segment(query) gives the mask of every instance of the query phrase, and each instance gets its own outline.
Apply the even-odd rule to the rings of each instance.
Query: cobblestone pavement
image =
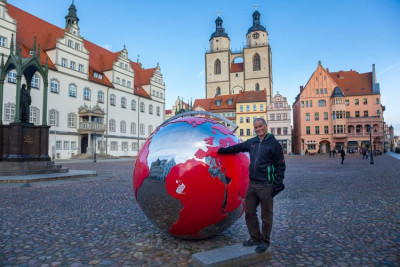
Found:
[[[162,233],[145,218],[134,199],[131,180],[133,161],[68,163],[64,165],[72,169],[89,169],[98,171],[102,177],[80,180],[34,183],[27,185],[15,184],[0,185],[0,266],[138,266],[166,265],[171,266],[190,266],[192,254],[224,246],[240,243],[248,237],[243,216],[230,228],[212,239],[196,241],[179,240]],[[272,238],[272,257],[269,262],[261,263],[256,266],[400,266],[400,161],[387,155],[377,156],[373,165],[357,156],[349,155],[342,166],[338,157],[334,159],[326,156],[287,156],[286,190],[275,198],[275,217]]]

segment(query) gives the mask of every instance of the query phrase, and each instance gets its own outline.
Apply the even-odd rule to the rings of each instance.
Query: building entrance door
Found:
[[[81,152],[82,154],[86,154],[87,150],[88,142],[88,138],[89,137],[86,136],[82,137],[81,142]]]

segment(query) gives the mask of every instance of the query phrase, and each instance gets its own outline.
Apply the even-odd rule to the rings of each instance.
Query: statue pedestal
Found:
[[[48,154],[49,126],[36,126],[32,124],[24,123],[12,123],[8,125],[0,125],[0,175],[23,175],[47,173],[67,172],[69,169],[62,168],[61,165],[55,165]]]
[[[0,125],[0,161],[7,161],[11,162],[20,161],[50,161],[50,157],[48,154],[49,126],[37,126],[25,123],[12,123],[8,125]]]

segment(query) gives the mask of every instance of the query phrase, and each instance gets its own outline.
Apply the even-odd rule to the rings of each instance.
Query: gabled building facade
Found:
[[[293,105],[293,124],[294,149],[296,154],[314,153],[325,153],[333,149],[339,150],[343,146],[348,153],[358,153],[362,148],[370,149],[370,130],[373,139],[372,149],[383,149],[383,126],[382,109],[379,84],[376,80],[375,66],[373,65],[372,72],[364,73],[359,73],[353,70],[348,71],[330,72],[322,66],[320,62],[304,88],[302,85]]]
[[[0,53],[4,54],[4,61],[13,53],[19,53],[23,61],[37,54],[42,65],[48,64],[48,80],[46,81],[37,73],[33,76],[32,81],[28,86],[32,100],[30,117],[30,122],[36,124],[45,123],[41,118],[44,83],[49,83],[47,110],[48,114],[47,123],[50,127],[49,154],[64,159],[80,153],[91,153],[95,150],[117,156],[134,156],[149,134],[164,120],[165,108],[165,86],[159,65],[145,70],[139,62],[130,61],[125,45],[119,52],[112,52],[84,39],[81,35],[76,7],[72,3],[65,18],[65,28],[60,28],[34,16],[2,0],[0,4]],[[18,70],[10,69],[4,75],[3,116],[3,124],[12,123],[15,118],[16,90],[17,80],[26,83],[25,77],[19,77]]]
[[[256,10],[253,14],[253,24],[249,29],[246,35],[246,45],[241,51],[232,51],[230,45],[230,39],[224,28],[222,19],[218,16],[215,22],[216,28],[209,41],[209,51],[205,53],[206,78],[206,98],[212,98],[216,96],[236,94],[240,92],[255,91],[265,91],[267,104],[271,101],[273,87],[272,84],[272,57],[271,48],[268,41],[268,33],[265,27],[261,25],[260,20],[261,14]]]
[[[292,141],[291,118],[291,107],[287,102],[287,98],[282,96],[278,93],[272,98],[272,102],[268,105],[267,109],[268,127],[268,132],[272,133],[281,145],[283,150],[284,154],[290,154],[292,151]]]

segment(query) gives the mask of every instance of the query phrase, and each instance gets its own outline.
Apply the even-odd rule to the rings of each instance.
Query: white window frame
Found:
[[[84,100],[90,101],[91,99],[91,92],[90,88],[86,87],[85,87],[83,91],[83,96]]]
[[[40,111],[39,110],[37,107],[31,106],[30,109],[30,115],[29,122],[35,124],[39,124]]]
[[[5,110],[4,119],[6,121],[13,121],[15,118],[15,104],[13,103],[6,103],[4,109]]]
[[[74,84],[69,84],[69,89],[68,91],[69,97],[75,97],[76,99],[77,93],[77,86]]]
[[[116,106],[116,96],[113,94],[111,94],[110,97],[110,105],[112,106]]]
[[[116,121],[114,119],[110,119],[109,122],[109,131],[111,132],[115,132],[115,125]]]
[[[123,97],[121,99],[121,108],[124,108],[125,110],[126,106],[126,99],[127,98]]]
[[[48,115],[49,113],[49,125],[54,126],[60,127],[59,126],[59,111],[55,109],[50,109]]]
[[[77,115],[74,113],[68,113],[68,127],[71,128],[76,128],[77,124]]]
[[[126,133],[126,122],[125,121],[121,121],[120,124],[120,132],[122,133]]]
[[[98,103],[104,103],[104,93],[103,92],[99,90],[97,94],[97,99]]]
[[[10,70],[12,71],[9,71],[7,75],[7,79],[8,83],[16,83],[16,71],[14,70]]]
[[[59,84],[60,84],[58,80],[53,78],[52,80],[51,78],[50,85],[50,92],[55,93],[59,93]]]
[[[7,38],[5,36],[1,36],[0,34],[0,46],[3,47],[7,47]]]

